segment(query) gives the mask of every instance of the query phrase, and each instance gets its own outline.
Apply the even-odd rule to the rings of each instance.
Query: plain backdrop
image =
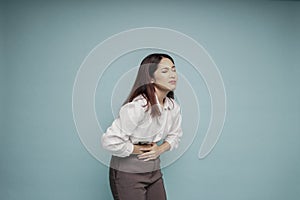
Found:
[[[225,85],[227,97],[227,112],[226,121],[219,141],[209,156],[202,160],[196,158],[208,122],[209,110],[205,105],[209,105],[208,96],[197,92],[197,96],[202,99],[200,106],[204,114],[196,137],[193,143],[180,159],[163,170],[167,193],[170,200],[195,199],[218,200],[246,200],[250,199],[263,200],[297,200],[300,195],[300,125],[300,93],[299,89],[300,79],[300,47],[299,43],[300,27],[300,2],[294,1],[147,1],[45,1],[21,1],[13,0],[0,2],[0,51],[1,124],[0,145],[0,200],[46,200],[50,199],[95,200],[112,200],[108,183],[108,168],[90,155],[80,141],[74,124],[72,112],[72,91],[77,71],[84,59],[94,47],[112,35],[129,29],[141,27],[162,27],[176,30],[186,34],[194,39],[205,48],[220,70]],[[206,91],[201,78],[193,75],[191,68],[178,65],[178,70],[189,78],[195,91]],[[129,55],[127,62],[133,67],[139,64],[146,51],[140,51]],[[113,120],[113,112],[107,107],[107,117],[100,120],[103,126],[108,126]],[[110,74],[121,74],[122,67],[112,66]],[[97,90],[97,95],[111,92],[109,87]],[[97,104],[97,112],[101,114],[103,105]],[[112,79],[108,84],[114,85],[116,80]],[[186,116],[184,124],[189,124]],[[183,63],[178,56],[178,62]]]

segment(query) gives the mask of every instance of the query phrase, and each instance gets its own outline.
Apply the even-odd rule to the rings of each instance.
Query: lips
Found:
[[[176,84],[176,81],[174,80],[168,82],[171,84]]]

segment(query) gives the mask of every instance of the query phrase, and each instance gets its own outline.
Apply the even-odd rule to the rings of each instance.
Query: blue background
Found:
[[[300,195],[300,124],[299,58],[300,54],[300,3],[295,1],[204,2],[200,1],[150,1],[112,2],[90,1],[32,1],[1,1],[0,8],[0,39],[1,49],[0,60],[1,116],[0,155],[0,200],[21,199],[50,199],[112,199],[108,184],[108,169],[88,153],[78,137],[72,115],[72,89],[77,71],[87,54],[98,44],[113,34],[133,28],[151,26],[168,28],[183,32],[199,42],[206,49],[217,65],[223,77],[227,95],[227,113],[226,122],[220,140],[209,156],[202,160],[196,158],[204,134],[199,130],[199,135],[183,156],[172,165],[163,169],[166,188],[169,199],[173,200],[192,199],[214,200],[219,199],[258,199],[265,200],[298,199]]]

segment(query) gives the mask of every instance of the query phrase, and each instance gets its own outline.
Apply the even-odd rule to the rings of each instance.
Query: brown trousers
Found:
[[[114,157],[113,155],[111,162],[111,165],[109,173],[109,177],[112,194],[115,200],[166,200],[166,194],[163,181],[161,170],[157,168],[160,162],[159,158],[154,161],[147,162],[139,160],[133,155],[125,158]],[[149,170],[152,168],[154,170]],[[126,166],[123,165],[126,164]]]

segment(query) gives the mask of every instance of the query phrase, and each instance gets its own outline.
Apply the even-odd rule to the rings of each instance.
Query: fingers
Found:
[[[151,151],[144,153],[137,156],[139,159],[143,159],[148,158],[152,156],[153,156],[153,152]]]
[[[144,160],[142,160],[146,162],[147,161],[154,160],[154,158],[149,158]]]
[[[138,149],[144,153],[137,155],[138,159],[141,159],[145,161],[153,160],[157,158],[158,157],[157,152],[157,145],[158,144],[154,143],[149,144],[152,146],[148,147],[140,147],[142,148]]]
[[[151,147],[147,148],[143,147],[144,148],[140,148],[140,151],[147,151],[147,152],[152,150],[152,148]]]
[[[143,147],[139,149],[142,151],[149,151],[153,150],[153,147]]]
[[[157,144],[153,142],[154,143],[149,144],[149,146],[144,147],[146,146],[144,146],[139,149],[142,151],[149,151],[154,150],[157,146]]]
[[[137,156],[139,160],[140,159],[146,161],[153,160],[157,158],[157,156],[155,152],[153,151],[149,151],[151,152],[144,153]]]

